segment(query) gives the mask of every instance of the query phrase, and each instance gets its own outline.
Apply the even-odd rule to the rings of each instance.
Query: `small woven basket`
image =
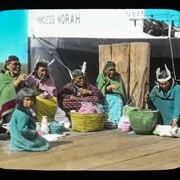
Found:
[[[72,124],[72,130],[80,132],[85,132],[98,131],[103,129],[105,122],[106,118],[106,114],[104,113],[93,113],[83,114],[75,112],[70,112]]]
[[[146,109],[137,109],[130,111],[129,116],[129,118],[131,127],[135,132],[137,134],[152,134],[152,132],[154,129],[157,123],[159,115],[158,111],[153,111]]]

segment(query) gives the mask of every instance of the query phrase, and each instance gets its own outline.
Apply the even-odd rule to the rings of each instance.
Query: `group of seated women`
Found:
[[[37,121],[42,122],[42,116],[47,116],[51,120],[59,121],[69,127],[71,126],[71,122],[70,111],[74,110],[78,111],[82,105],[82,102],[91,102],[95,104],[98,103],[103,105],[104,110],[107,114],[107,124],[115,125],[113,126],[117,128],[117,124],[120,120],[122,113],[122,108],[126,101],[126,94],[124,85],[122,80],[120,74],[116,72],[116,64],[112,61],[108,61],[105,65],[103,71],[98,76],[95,85],[89,83],[87,80],[86,74],[79,69],[75,69],[72,73],[72,81],[64,85],[61,89],[57,90],[55,83],[48,68],[48,63],[44,60],[37,62],[33,72],[28,75],[21,73],[21,64],[17,56],[9,56],[9,59],[5,63],[4,68],[0,74],[0,88],[2,97],[0,103],[0,120],[1,124],[10,122],[11,117],[15,107],[16,107],[16,98],[17,92],[21,89],[25,87],[29,87],[35,91],[36,97],[36,105],[34,111],[36,115]]]
[[[42,116],[46,116],[51,120],[62,123],[65,127],[69,128],[71,124],[70,110],[79,111],[83,102],[90,102],[94,104],[101,104],[105,113],[108,115],[105,123],[105,127],[110,128],[117,128],[118,123],[121,121],[123,107],[127,102],[127,97],[125,89],[125,86],[120,74],[116,70],[116,64],[112,61],[107,61],[104,66],[103,70],[97,77],[95,85],[89,83],[85,73],[80,69],[76,69],[71,72],[72,77],[71,82],[65,84],[62,88],[57,90],[53,77],[52,77],[48,67],[48,63],[44,60],[37,62],[33,72],[28,75],[21,72],[21,64],[17,56],[12,55],[6,60],[5,65],[0,74],[0,133],[2,125],[10,122],[12,114],[17,104],[16,101],[17,94],[22,88],[29,87],[36,93],[36,105],[34,109],[34,113],[37,121],[42,122]],[[173,96],[179,97],[179,88],[177,91],[177,96],[174,92],[176,91],[172,87],[180,88],[178,84],[174,82],[170,72],[166,65],[164,70],[161,73],[158,67],[157,72],[157,90],[159,94],[158,97],[165,96],[170,97],[172,90]],[[164,106],[161,106],[161,102],[156,104],[156,96],[153,96],[154,100],[150,102],[160,111],[164,124],[170,124],[173,118],[173,126],[175,126],[179,119],[179,107],[176,98],[172,101],[175,111],[168,111],[164,112]],[[161,80],[159,76],[165,77]],[[164,117],[166,113],[169,118]]]

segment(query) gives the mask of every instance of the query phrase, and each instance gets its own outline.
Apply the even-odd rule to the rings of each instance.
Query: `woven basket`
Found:
[[[152,132],[154,129],[157,123],[159,115],[158,111],[153,111],[146,109],[137,109],[130,111],[129,116],[129,118],[131,127],[135,132],[137,134],[152,134]]]
[[[92,114],[92,113],[87,114],[83,114],[75,112],[70,112],[72,124],[72,130],[80,132],[85,132],[98,131],[103,129],[106,118],[106,114],[104,113],[96,113]]]

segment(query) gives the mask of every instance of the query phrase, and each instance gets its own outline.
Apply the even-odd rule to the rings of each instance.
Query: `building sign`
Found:
[[[38,15],[36,18],[37,23],[40,24],[47,24],[45,25],[50,24],[80,24],[80,13],[70,13],[72,14],[66,13],[60,13],[56,15],[57,14]]]
[[[129,15],[133,14],[128,12],[128,10],[123,9],[60,9],[58,10],[29,10],[29,15],[28,19],[29,25],[29,30],[28,32],[29,36],[32,36],[32,32],[35,36],[42,37],[85,37],[98,38],[96,37],[103,38],[116,38],[121,37],[137,36],[138,33],[142,33],[142,26],[134,27],[134,23],[130,19]],[[141,18],[143,14],[144,16],[143,10],[140,10]]]

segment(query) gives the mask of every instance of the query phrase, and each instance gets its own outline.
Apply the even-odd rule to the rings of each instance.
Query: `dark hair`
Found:
[[[8,64],[12,61],[19,61],[19,58],[17,56],[13,55],[11,55],[11,57],[10,55],[6,61],[5,59],[5,64],[2,70],[0,71],[3,73],[5,73],[6,70],[8,70],[7,65]]]
[[[74,79],[80,76],[84,76],[83,72],[81,70],[77,69],[76,69],[72,71],[72,75]]]
[[[168,77],[168,75],[166,71],[167,70],[163,70],[163,72],[162,70],[158,76],[158,79],[164,79]]]
[[[114,67],[112,68],[116,68],[116,64],[112,61],[107,61],[105,65],[104,64],[104,69],[110,68]]]
[[[19,108],[23,108],[23,102],[26,96],[27,97],[33,98],[35,103],[36,103],[36,96],[33,89],[26,87],[22,89],[18,92],[17,97],[17,101],[16,99],[18,109]]]
[[[40,61],[38,62],[37,62],[33,72],[32,74],[36,76],[37,78],[37,72],[39,68],[39,67],[43,67],[48,69],[48,63],[45,61]]]

